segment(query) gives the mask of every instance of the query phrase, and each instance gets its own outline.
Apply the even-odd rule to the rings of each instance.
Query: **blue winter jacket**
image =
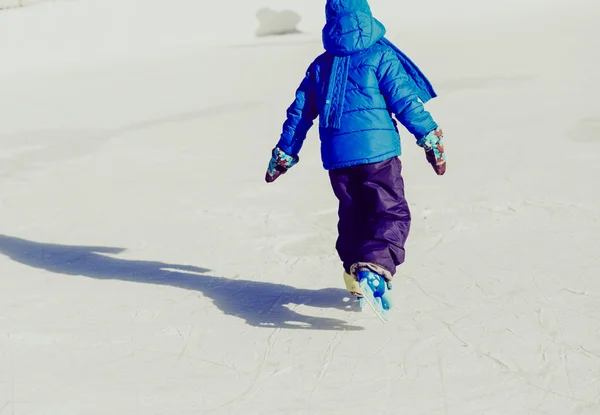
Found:
[[[287,119],[283,126],[283,131],[277,146],[289,155],[297,155],[300,151],[307,133],[314,121],[330,102],[328,95],[329,83],[335,56],[349,56],[347,83],[339,129],[320,123],[321,153],[324,168],[330,170],[354,165],[374,163],[401,155],[400,137],[392,114],[417,138],[421,138],[438,127],[429,113],[425,111],[412,83],[397,54],[390,46],[381,40],[385,34],[385,27],[371,15],[367,5],[367,10],[355,9],[338,12],[327,9],[327,23],[323,31],[323,40],[325,52],[312,63],[297,91],[295,100],[287,111]],[[348,3],[367,4],[359,0]]]

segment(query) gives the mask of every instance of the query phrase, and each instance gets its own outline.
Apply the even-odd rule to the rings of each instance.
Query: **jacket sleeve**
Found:
[[[318,114],[318,110],[316,94],[314,68],[315,68],[314,62],[308,69],[305,77],[297,90],[295,99],[287,111],[287,118],[283,125],[283,130],[277,146],[286,153],[290,155],[297,155],[300,151],[307,134]]]
[[[429,113],[424,108],[423,104],[419,99],[413,88],[413,84],[408,76],[395,52],[391,50],[386,50],[383,54],[382,59],[377,71],[377,75],[381,92],[385,99],[389,109],[406,128],[406,129],[418,139],[426,135],[438,127]]]

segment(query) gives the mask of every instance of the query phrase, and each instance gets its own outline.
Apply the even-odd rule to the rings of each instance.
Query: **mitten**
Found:
[[[274,181],[281,175],[285,173],[299,161],[299,157],[290,155],[287,154],[277,147],[273,149],[271,159],[269,163],[265,178],[266,182],[270,183]]]
[[[417,141],[417,144],[425,149],[426,159],[432,166],[435,172],[439,175],[443,175],[446,171],[446,155],[444,151],[443,138],[443,131],[439,128],[432,131],[428,134]]]

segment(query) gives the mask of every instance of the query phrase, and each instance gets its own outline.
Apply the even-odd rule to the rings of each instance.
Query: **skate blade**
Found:
[[[374,311],[381,321],[385,322],[389,321],[387,319],[386,311],[382,308],[381,302],[376,301],[376,299],[373,294],[373,292],[368,284],[367,280],[363,279],[359,284],[363,295],[363,299],[365,303],[369,305],[372,310]]]

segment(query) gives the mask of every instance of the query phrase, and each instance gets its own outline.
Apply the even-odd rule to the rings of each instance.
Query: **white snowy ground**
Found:
[[[335,249],[336,203],[320,163],[316,131],[311,132],[298,166],[271,186],[262,181],[271,148],[277,141],[285,111],[308,64],[319,52],[323,1],[221,1],[216,4],[187,0],[147,1],[76,0],[1,12],[0,20],[0,415],[51,414],[363,414],[456,415],[594,415],[600,414],[600,173],[600,41],[597,24],[600,7],[595,0],[481,2],[476,0],[411,2],[372,0],[373,10],[389,28],[389,37],[414,58],[434,82],[441,97],[427,106],[445,130],[449,165],[447,176],[436,177],[410,136],[403,130],[405,178],[414,220],[406,262],[393,285],[396,304],[387,325],[346,299]],[[301,13],[300,35],[255,39],[255,12],[264,5]]]

